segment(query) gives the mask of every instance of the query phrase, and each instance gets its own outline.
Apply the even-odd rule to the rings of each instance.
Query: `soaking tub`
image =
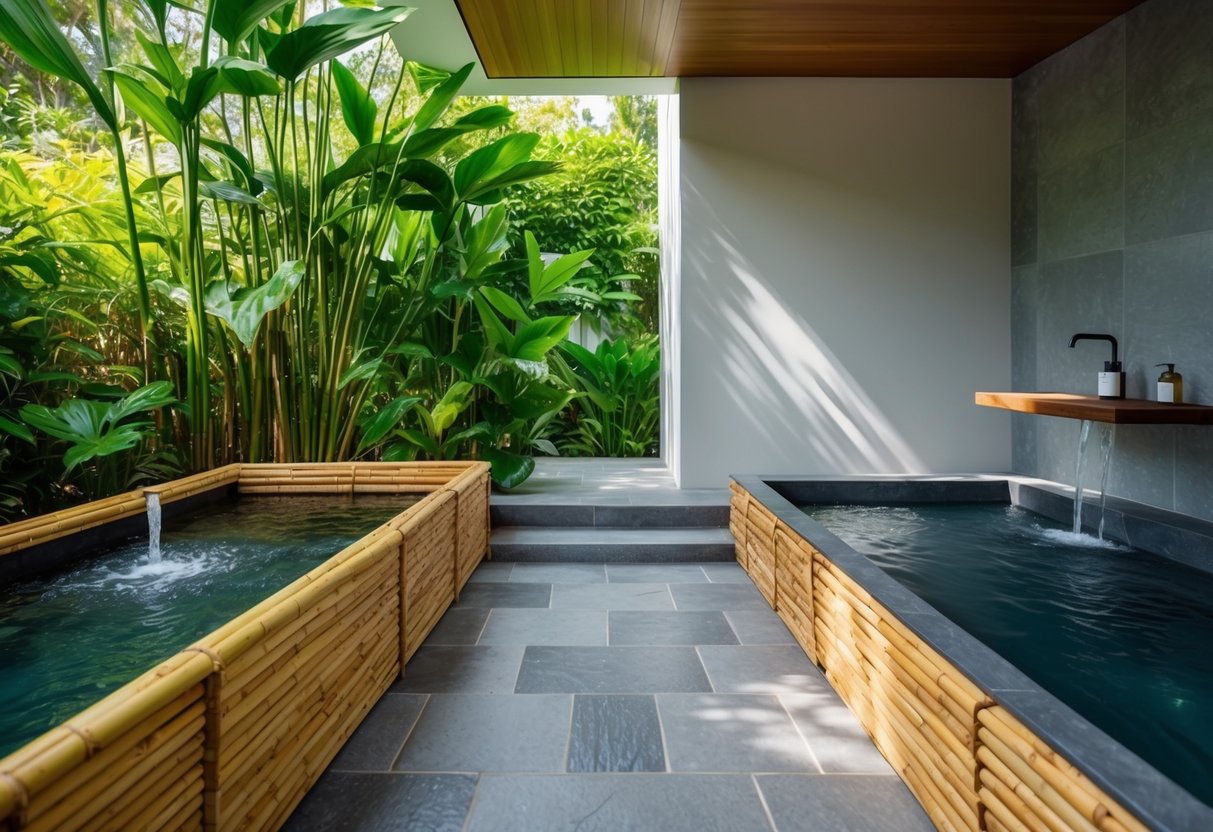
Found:
[[[899,556],[894,545],[872,545],[887,536],[872,527],[847,527],[844,509],[809,508],[837,527],[838,534],[801,510],[805,506],[970,504],[975,512],[966,525],[997,526],[980,512],[1006,513],[1008,505],[1064,517],[1069,503],[1057,487],[997,478],[878,480],[734,477],[731,522],[740,563],[863,724],[939,829],[1038,830],[1213,830],[1213,809],[1138,756],[912,591],[931,588],[950,572],[946,562],[916,582],[913,570],[930,561],[938,540]],[[1123,538],[1153,541],[1169,554],[1196,561],[1213,548],[1207,525],[1153,511],[1140,512],[1118,500],[1107,524]],[[992,625],[978,636],[993,643],[993,635],[1023,637],[1005,617],[995,591],[987,608]],[[959,575],[954,582],[976,596],[1002,585],[988,576]],[[1066,641],[1037,631],[1031,634],[1042,652]],[[987,557],[969,541],[955,557]],[[866,557],[841,538],[849,536],[874,554]],[[1192,725],[1191,742],[1199,745],[1203,726]],[[1058,659],[1043,658],[1032,670],[1038,672]],[[982,604],[967,614],[981,621]],[[1210,749],[1199,749],[1190,759],[1199,761]],[[1027,621],[1037,622],[1028,604]]]

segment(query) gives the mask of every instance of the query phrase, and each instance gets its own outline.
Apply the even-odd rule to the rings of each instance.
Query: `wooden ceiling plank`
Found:
[[[654,62],[652,76],[669,76],[668,70],[674,53],[678,19],[680,14],[681,0],[662,0],[660,16],[658,27],[654,42]]]
[[[638,38],[639,45],[636,68],[638,76],[652,76],[655,62],[657,30],[662,6],[662,0],[647,0],[644,4],[644,13]]]
[[[645,35],[643,29],[645,14],[645,0],[628,0],[623,19],[623,46],[621,58],[621,74],[632,77],[644,74],[640,71],[641,55],[641,48]]]
[[[569,0],[573,3],[575,11],[578,70],[575,76],[590,77],[594,75],[593,69],[594,55],[590,0]]]

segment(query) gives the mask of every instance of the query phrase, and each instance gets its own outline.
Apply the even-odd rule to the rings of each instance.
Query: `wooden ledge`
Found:
[[[1213,425],[1213,407],[1193,404],[1169,404],[1137,399],[1109,400],[1087,395],[1058,393],[976,392],[975,403],[980,406],[991,407],[1031,414],[1097,421],[1118,424],[1174,424]]]

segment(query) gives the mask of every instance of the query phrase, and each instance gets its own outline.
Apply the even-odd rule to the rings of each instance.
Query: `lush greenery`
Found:
[[[655,452],[657,403],[655,321],[654,153],[645,143],[643,107],[628,107],[611,134],[582,129],[553,138],[518,129],[508,101],[458,97],[470,66],[453,72],[401,62],[384,36],[408,11],[354,4],[317,12],[284,0],[211,0],[196,12],[155,0],[56,18],[42,0],[0,0],[0,36],[14,55],[39,71],[11,84],[0,111],[5,150],[0,155],[0,511],[10,516],[229,461],[447,458],[472,455],[491,460],[496,481],[510,487],[526,478],[538,453],[642,454]],[[620,338],[591,352],[565,339],[578,315]]]

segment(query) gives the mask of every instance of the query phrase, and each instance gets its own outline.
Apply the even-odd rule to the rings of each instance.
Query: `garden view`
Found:
[[[387,33],[408,15],[404,8],[259,0],[139,1],[1,0],[0,13],[0,522],[230,462],[485,458],[499,486],[513,487],[531,475],[534,455],[641,456],[657,454],[659,376],[656,205],[656,101],[615,97],[604,124],[573,98],[493,98],[459,94],[471,68],[424,67],[401,58]]]

